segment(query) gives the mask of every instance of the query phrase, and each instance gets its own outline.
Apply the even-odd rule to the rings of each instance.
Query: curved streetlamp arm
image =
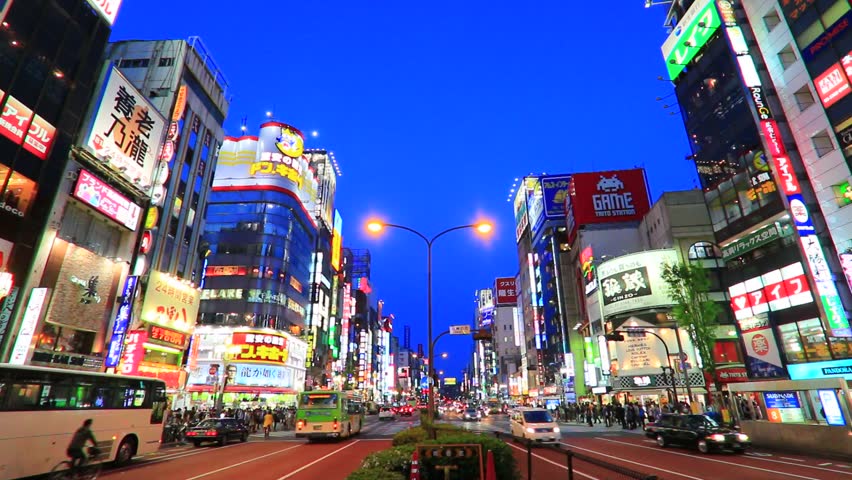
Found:
[[[406,226],[396,224],[382,223],[381,225],[384,227],[389,227],[396,228],[408,231],[416,235],[422,239],[427,245],[431,245],[431,241],[424,235],[418,231]]]
[[[476,228],[476,224],[469,224],[465,225],[461,225],[444,230],[433,236],[431,240],[426,240],[430,245],[440,237],[450,232],[462,229],[469,228]]]

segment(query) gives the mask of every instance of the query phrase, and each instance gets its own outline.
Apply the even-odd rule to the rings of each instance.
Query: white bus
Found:
[[[165,382],[156,379],[7,364],[0,364],[0,480],[12,479],[47,473],[58,463],[66,458],[66,449],[74,432],[88,418],[93,419],[92,430],[102,453],[98,459],[124,465],[135,455],[144,455],[158,450],[161,438],[166,405]]]

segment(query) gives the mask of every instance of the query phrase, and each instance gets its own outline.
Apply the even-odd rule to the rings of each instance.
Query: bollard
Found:
[[[566,450],[566,459],[568,476],[568,480],[574,480],[573,471],[573,461],[572,454],[570,450]]]
[[[532,441],[528,439],[526,443],[527,449],[527,460],[528,464],[527,471],[527,479],[532,480],[533,478],[532,474],[533,470],[532,465]]]

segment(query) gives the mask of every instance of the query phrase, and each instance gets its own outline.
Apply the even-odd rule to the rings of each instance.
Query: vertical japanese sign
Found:
[[[137,375],[140,364],[144,356],[145,349],[144,345],[147,341],[148,335],[146,330],[133,330],[128,333],[124,350],[121,355],[118,372],[123,375]]]
[[[105,362],[105,366],[112,369],[118,365],[120,358],[120,353],[130,320],[132,309],[133,300],[138,280],[138,276],[128,276],[125,281],[121,296],[121,302],[114,320],[112,333],[107,352]]]
[[[745,363],[750,378],[778,378],[787,376],[785,371],[776,339],[767,314],[761,314],[748,318],[737,320],[746,354]]]
[[[110,64],[103,86],[102,94],[92,116],[92,123],[84,143],[85,147],[98,158],[108,164],[116,173],[145,190],[152,186],[152,176],[158,161],[160,147],[166,128],[166,120],[140,92]]]
[[[798,232],[803,254],[807,263],[819,297],[825,323],[833,337],[852,337],[852,331],[825,257],[823,249],[817,236],[804,198],[782,138],[769,106],[758,97],[751,95],[749,101],[757,114],[764,137],[765,148],[773,159],[775,179],[785,194],[790,212]],[[737,57],[741,77],[746,87],[752,91],[763,86],[755,65],[746,45],[744,54]],[[717,0],[716,4],[724,20],[725,32],[732,45],[744,35],[737,24],[731,3],[723,0]]]
[[[19,365],[23,365],[27,358],[30,345],[40,318],[47,295],[48,288],[34,288],[31,293],[23,318],[19,332],[13,348],[10,363]]]

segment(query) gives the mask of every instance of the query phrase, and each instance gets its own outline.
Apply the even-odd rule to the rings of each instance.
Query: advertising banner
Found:
[[[179,279],[171,277],[167,274],[157,271],[151,271],[141,311],[141,320],[185,333],[191,334],[196,322],[200,300],[200,294],[199,290]]]
[[[120,360],[120,354],[126,333],[131,320],[132,306],[135,296],[136,287],[138,283],[138,276],[129,275],[125,280],[124,286],[121,292],[120,303],[113,325],[111,339],[108,345],[105,366],[109,368],[113,368],[117,366]]]
[[[814,79],[814,85],[816,86],[818,95],[823,105],[827,108],[835,103],[849,94],[852,89],[842,67],[839,63],[835,63],[824,72]]]
[[[547,219],[562,219],[565,215],[565,199],[568,194],[571,177],[570,175],[562,175],[560,176],[545,176],[541,178],[542,189],[544,205],[544,214]]]
[[[536,235],[541,228],[545,219],[544,210],[544,200],[540,178],[528,178],[526,183],[529,187],[527,191],[527,205],[529,222],[532,234]]]
[[[99,159],[107,164],[118,175],[145,191],[153,185],[152,175],[159,160],[160,149],[167,126],[166,120],[140,92],[113,65],[109,65],[102,92],[93,115],[93,119],[83,145]]]
[[[798,396],[798,393],[794,391],[781,391],[777,392],[764,392],[763,394],[767,411],[768,421],[776,423],[799,423],[804,422],[804,416]]]
[[[27,304],[17,338],[13,347],[11,357],[9,361],[12,364],[23,365],[27,359],[29,348],[34,336],[35,330],[39,321],[45,301],[47,297],[48,288],[32,288],[29,300]]]
[[[334,270],[339,272],[341,268],[342,248],[342,218],[338,210],[334,210],[332,237],[331,265]]]
[[[778,311],[814,302],[801,261],[782,268],[770,271],[764,274],[733,285],[729,289],[731,300],[731,307],[737,320],[747,319],[756,315],[772,311]]]
[[[787,376],[773,330],[767,314],[761,314],[750,318],[737,320],[746,354],[745,364],[750,378],[779,378]]]
[[[519,241],[524,231],[529,224],[529,221],[527,213],[527,199],[526,190],[524,186],[524,181],[522,181],[515,195],[514,204],[514,213],[516,233],[516,242]]]
[[[123,0],[88,0],[88,3],[107,21],[110,26],[114,24],[117,14]]]
[[[278,122],[267,122],[262,125],[258,136],[226,137],[222,145],[216,171],[214,175],[213,189],[223,191],[262,190],[271,190],[289,193],[301,202],[307,219],[313,223],[318,187],[318,180],[306,157],[302,155],[304,148],[301,132],[291,126]]]
[[[789,236],[793,234],[792,226],[787,222],[783,221],[779,221],[760,228],[746,235],[741,238],[722,246],[722,253],[723,259],[727,262],[748,252],[770,243],[780,238]]]
[[[91,207],[108,218],[133,231],[137,228],[142,208],[98,178],[90,172],[80,169],[77,182],[72,193],[73,197]]]
[[[50,148],[55,138],[55,127],[38,115],[34,115],[32,110],[10,94],[0,114],[0,134],[19,145],[40,159],[45,160],[49,154]],[[0,89],[0,101],[5,93]]]
[[[514,306],[517,302],[517,297],[516,286],[514,277],[500,277],[495,280],[496,304],[498,306],[510,305]]]
[[[819,390],[818,393],[822,408],[822,412],[828,424],[836,426],[846,426],[844,415],[838,399],[838,393],[834,390]]]
[[[675,80],[691,60],[695,57],[721,24],[720,18],[716,10],[714,3],[709,0],[699,0],[694,2],[682,17],[662,46],[662,55],[665,60],[670,80]]]
[[[288,355],[288,340],[284,335],[261,332],[234,332],[232,335],[232,344],[240,347],[241,351],[233,355],[234,361],[245,362],[277,363],[283,365],[287,363]]]
[[[232,383],[239,385],[286,388],[293,388],[293,370],[285,366],[279,366],[252,364],[236,364],[236,373]]]
[[[676,250],[669,249],[642,252],[623,256],[601,263],[598,267],[598,276],[603,295],[602,310],[604,318],[628,311],[665,306],[670,306],[674,304],[668,293],[668,288],[661,276],[662,269],[664,264],[674,264],[678,262],[679,258]]]
[[[128,333],[123,352],[122,352],[118,370],[119,373],[125,375],[137,375],[140,363],[144,357],[145,350],[143,345],[147,342],[148,336],[147,332],[143,330],[133,330]]]
[[[589,224],[616,222],[638,221],[649,211],[650,206],[644,169],[624,170],[575,174],[572,176],[569,202],[572,210],[573,222],[578,226]]]

